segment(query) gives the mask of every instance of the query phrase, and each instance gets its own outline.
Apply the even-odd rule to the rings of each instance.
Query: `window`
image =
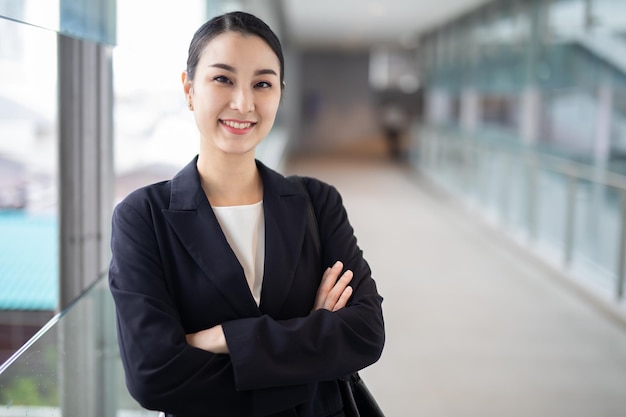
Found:
[[[50,319],[58,303],[58,277],[57,134],[57,96],[56,33],[0,18],[0,289],[0,364],[4,361]]]

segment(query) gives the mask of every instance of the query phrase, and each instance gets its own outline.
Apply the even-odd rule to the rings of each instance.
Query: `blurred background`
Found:
[[[112,207],[135,188],[171,177],[197,154],[198,135],[179,83],[193,32],[210,17],[231,10],[244,10],[260,16],[278,33],[286,52],[286,87],[275,126],[256,156],[278,172],[316,176],[338,187],[384,300],[389,341],[382,359],[361,373],[389,416],[626,416],[626,2],[622,0],[315,0],[187,0],[182,4],[161,0],[0,0],[0,416],[53,415],[109,416],[156,415],[139,407],[126,393],[120,367],[111,302],[106,285]]]

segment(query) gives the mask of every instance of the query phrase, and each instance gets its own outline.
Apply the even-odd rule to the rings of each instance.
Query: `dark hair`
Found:
[[[280,73],[281,89],[284,84],[284,58],[281,44],[277,36],[265,22],[251,14],[239,11],[224,14],[213,18],[201,26],[194,35],[190,44],[189,49],[187,63],[187,76],[192,80],[201,55],[207,44],[214,38],[222,33],[231,32],[236,32],[246,35],[256,35],[266,42],[279,59],[280,65]]]

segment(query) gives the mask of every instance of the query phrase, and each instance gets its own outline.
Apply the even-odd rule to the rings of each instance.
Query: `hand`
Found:
[[[217,354],[228,354],[229,352],[222,326],[218,325],[195,333],[185,335],[188,344],[195,347]]]
[[[321,309],[326,309],[333,312],[345,307],[353,292],[353,288],[348,285],[353,277],[353,271],[347,270],[338,278],[343,269],[343,262],[337,261],[333,266],[328,268],[324,273],[319,287],[317,293],[313,311]]]

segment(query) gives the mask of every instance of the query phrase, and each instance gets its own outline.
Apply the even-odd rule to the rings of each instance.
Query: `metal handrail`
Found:
[[[603,166],[597,167],[551,155],[539,154],[537,150],[521,147],[514,147],[509,144],[496,143],[480,141],[469,135],[456,131],[449,131],[428,126],[422,128],[436,134],[438,139],[446,141],[447,145],[458,143],[461,150],[466,153],[468,149],[476,150],[480,148],[524,160],[530,170],[530,182],[527,211],[529,230],[529,234],[532,240],[536,238],[535,202],[537,173],[541,170],[548,171],[564,176],[567,181],[567,200],[565,218],[565,228],[563,256],[563,262],[565,266],[571,265],[573,258],[573,250],[575,238],[575,216],[577,205],[576,199],[577,185],[579,181],[587,181],[601,187],[610,187],[616,189],[620,196],[619,210],[620,216],[620,231],[618,245],[617,264],[615,268],[616,279],[615,296],[617,301],[624,299],[624,293],[626,289],[626,176],[606,170]],[[453,136],[459,139],[454,141]]]

